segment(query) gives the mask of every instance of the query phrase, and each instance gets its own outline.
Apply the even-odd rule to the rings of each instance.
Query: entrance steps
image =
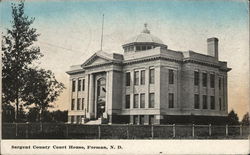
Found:
[[[102,124],[102,120],[100,119],[96,119],[98,120],[91,120],[85,123],[86,124],[92,125],[97,124]]]
[[[91,125],[94,124],[92,125],[97,124],[107,124],[108,122],[108,120],[104,118],[99,118],[96,120],[91,120],[83,124],[87,124]]]

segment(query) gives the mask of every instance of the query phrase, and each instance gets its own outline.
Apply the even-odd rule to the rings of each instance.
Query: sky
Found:
[[[64,72],[68,71],[70,66],[82,63],[93,54],[100,49],[102,16],[104,13],[105,18],[104,23],[104,33],[103,50],[110,53],[114,52],[119,53],[123,53],[121,45],[130,38],[138,34],[142,31],[144,23],[147,23],[152,34],[158,37],[171,49],[181,51],[186,51],[191,50],[203,54],[207,54],[207,46],[206,39],[210,37],[215,37],[219,38],[219,60],[228,62],[228,67],[233,68],[228,74],[228,100],[229,110],[234,109],[238,114],[240,118],[249,110],[249,32],[249,26],[248,5],[247,0],[229,1],[199,0],[155,0],[157,1],[149,0],[106,0],[102,1],[94,0],[72,0],[68,1],[60,0],[49,1],[45,0],[26,0],[25,5],[25,14],[31,17],[35,17],[34,27],[40,35],[36,44],[40,47],[44,57],[39,61],[39,65],[43,68],[49,69],[53,71],[59,81],[64,83],[67,88],[69,87],[69,76]],[[11,1],[2,1],[0,5],[1,13],[0,28],[4,35],[6,32],[6,28],[10,28],[11,14]],[[55,104],[55,109],[67,110],[69,104],[69,90],[65,89]]]

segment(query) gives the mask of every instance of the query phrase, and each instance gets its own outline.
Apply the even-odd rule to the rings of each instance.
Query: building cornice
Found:
[[[150,56],[149,57],[145,57],[137,59],[126,60],[120,61],[109,61],[105,63],[103,63],[92,65],[87,66],[83,66],[82,65],[83,69],[74,70],[66,72],[67,73],[71,75],[72,74],[80,73],[85,72],[86,69],[94,68],[99,67],[114,65],[123,66],[128,65],[135,64],[152,61],[159,60],[164,60],[179,63],[183,64],[188,63],[192,63],[201,65],[206,66],[217,68],[222,71],[223,71],[227,72],[231,70],[231,68],[228,68],[220,65],[218,61],[218,63],[215,63],[203,61],[187,58],[181,60],[179,59],[171,58],[164,56],[160,54],[156,55]]]

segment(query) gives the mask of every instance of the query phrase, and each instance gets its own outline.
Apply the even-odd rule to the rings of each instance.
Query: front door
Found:
[[[106,92],[106,82],[105,78],[101,78],[97,80],[97,118],[103,117],[103,113],[105,112],[105,108]]]

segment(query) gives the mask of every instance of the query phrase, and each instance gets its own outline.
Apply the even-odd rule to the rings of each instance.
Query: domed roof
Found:
[[[151,32],[147,29],[147,24],[144,24],[144,26],[145,26],[143,31],[138,35],[133,37],[124,43],[124,45],[134,43],[150,43],[163,44],[162,40],[155,36],[149,33]]]

